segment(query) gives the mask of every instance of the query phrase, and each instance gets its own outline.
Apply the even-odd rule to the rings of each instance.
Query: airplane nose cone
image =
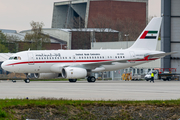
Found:
[[[5,67],[4,61],[1,65],[2,66],[0,67],[4,69]]]
[[[1,64],[1,68],[4,68],[2,69],[7,70],[6,62],[4,62]]]

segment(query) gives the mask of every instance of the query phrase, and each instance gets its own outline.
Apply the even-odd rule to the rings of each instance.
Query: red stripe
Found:
[[[72,61],[37,61],[23,62],[14,63],[6,65],[6,66],[15,65],[23,64],[34,63],[68,63],[81,62],[100,62],[113,61],[111,60],[80,60],[74,61],[70,60]],[[128,62],[144,61],[147,61],[159,59],[160,58],[154,58],[146,60],[148,59],[146,58],[138,60],[128,60]]]
[[[140,38],[140,39],[144,39],[146,36],[148,32],[149,31],[144,31],[144,32]]]
[[[112,61],[110,60],[76,60],[78,61],[74,60],[73,61],[71,60],[69,61],[34,61],[22,62],[14,63],[6,65],[6,66],[13,65],[23,64],[34,63],[67,63],[80,62],[101,62]]]

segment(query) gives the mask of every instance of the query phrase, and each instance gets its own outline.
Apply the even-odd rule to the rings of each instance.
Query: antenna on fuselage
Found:
[[[30,51],[30,48],[27,50]]]

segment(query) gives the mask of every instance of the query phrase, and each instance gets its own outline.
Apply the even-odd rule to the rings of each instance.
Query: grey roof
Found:
[[[82,28],[78,29],[59,29],[67,32],[76,31],[90,32],[94,31],[97,32],[119,32],[119,31],[108,28]]]
[[[87,0],[63,0],[65,1],[54,2],[55,7],[56,6],[63,5],[75,4],[82,3],[86,3],[89,1]],[[111,0],[114,1],[119,1],[132,2],[146,2],[147,4],[148,0]],[[89,0],[92,1],[101,1],[99,0]]]
[[[9,57],[13,55],[15,53],[0,53],[0,62],[2,62],[9,59]]]
[[[1,29],[0,30],[1,31],[4,33],[17,33],[17,31],[15,30]]]
[[[24,41],[25,34],[23,33],[4,33],[9,36],[13,36],[17,37],[18,41]]]

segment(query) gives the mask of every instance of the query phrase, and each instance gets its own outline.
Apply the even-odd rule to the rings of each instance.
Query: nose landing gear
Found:
[[[24,79],[25,83],[30,83],[30,78],[29,80],[30,76],[30,73],[26,73],[26,77],[25,81]]]

